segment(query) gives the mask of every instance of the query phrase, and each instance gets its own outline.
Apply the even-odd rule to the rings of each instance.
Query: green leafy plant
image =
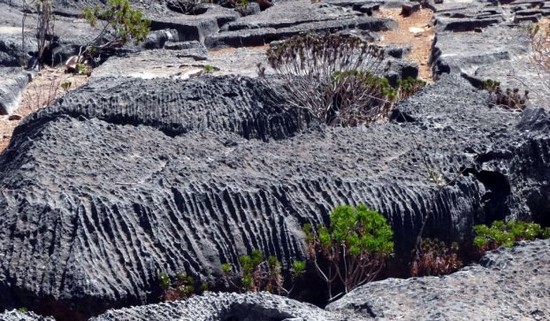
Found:
[[[397,86],[398,88],[398,95],[400,100],[405,99],[411,96],[412,96],[421,90],[425,87],[427,83],[425,81],[408,77],[399,81]]]
[[[473,241],[474,244],[480,251],[482,253],[496,249],[501,246],[506,247],[512,247],[517,241],[524,240],[532,240],[536,238],[546,238],[550,236],[550,228],[542,228],[539,224],[520,221],[514,221],[506,222],[498,220],[493,222],[491,226],[483,225],[474,225],[473,230],[476,235]]]
[[[92,70],[91,66],[85,63],[77,63],[76,66],[76,74],[90,76],[92,71]]]
[[[207,64],[203,66],[203,69],[205,73],[210,74],[217,70],[217,68],[212,65],[208,64]]]
[[[159,274],[159,280],[160,286],[162,290],[162,301],[172,301],[187,298],[194,294],[200,294],[208,289],[208,285],[204,282],[200,283],[200,287],[197,287],[197,281],[191,276],[189,276],[182,272],[176,274],[174,283],[171,279],[166,273]]]
[[[249,0],[236,0],[235,7],[238,9],[242,9],[240,10],[247,8],[249,5]]]
[[[28,312],[28,308],[24,307],[21,307],[17,308],[17,311],[23,314],[26,314]]]
[[[84,51],[80,53],[79,57],[84,56],[95,57],[105,50],[123,47],[128,41],[132,40],[136,43],[143,41],[149,32],[150,21],[145,18],[140,10],[133,9],[128,0],[108,0],[106,8],[101,9],[98,5],[94,8],[88,7],[84,9],[83,15],[92,27],[99,27],[100,33],[89,43],[84,47]]]
[[[70,80],[66,80],[60,84],[61,88],[66,92],[69,91],[69,90],[72,86],[72,82]]]
[[[392,87],[387,79],[368,72],[355,70],[335,71],[332,76],[327,91],[332,96],[334,109],[322,110],[328,113],[320,115],[328,124],[346,126],[356,126],[363,123],[372,123],[385,116],[391,107],[397,96],[397,90]],[[372,108],[376,104],[379,108]]]
[[[387,257],[393,253],[394,245],[392,240],[393,232],[383,215],[361,204],[355,207],[345,205],[336,207],[331,213],[329,226],[318,225],[315,229],[309,224],[304,225],[304,230],[308,247],[308,257],[314,266],[320,277],[327,283],[329,299],[333,300],[341,294],[346,293],[360,285],[373,280],[385,264]],[[333,288],[340,285],[344,292],[333,296]]]
[[[250,255],[241,256],[239,260],[240,268],[239,273],[235,272],[232,265],[228,263],[222,264],[222,272],[227,282],[235,288],[244,291],[250,291],[254,292],[263,291],[274,293],[287,295],[291,293],[296,280],[304,274],[305,270],[305,262],[301,261],[294,261],[290,270],[292,287],[288,289],[284,287],[284,280],[281,271],[281,263],[273,256],[266,257],[260,250],[253,250]]]
[[[500,82],[490,79],[486,79],[488,80],[484,80],[481,85],[481,89],[489,91],[493,91],[500,87]]]
[[[410,266],[410,272],[412,276],[442,275],[449,274],[458,270],[462,265],[458,254],[459,248],[458,243],[454,242],[449,246],[442,241],[435,239],[426,238],[422,240],[419,252],[415,254]]]

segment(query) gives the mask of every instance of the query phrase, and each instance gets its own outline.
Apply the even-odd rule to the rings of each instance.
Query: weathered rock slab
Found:
[[[370,283],[356,289],[337,301],[328,305],[326,310],[344,312],[348,311],[359,312],[367,318],[379,320],[540,320],[547,320],[550,316],[550,305],[548,301],[550,294],[550,240],[540,240],[522,244],[510,249],[502,249],[486,255],[479,265],[470,266],[450,275],[439,277],[426,277],[407,279],[390,279]]]
[[[108,311],[100,316],[90,319],[89,321],[172,321],[180,320],[191,321],[216,321],[220,320],[265,321],[270,320],[293,321],[335,321],[354,320],[361,321],[365,319],[352,312],[328,312],[312,305],[263,292],[264,293],[247,293],[243,294],[231,293],[206,293],[201,296],[194,296],[187,300]]]
[[[288,1],[277,3],[272,7],[258,14],[244,17],[233,22],[228,23],[221,28],[219,33],[213,34],[206,38],[206,44],[208,48],[254,46],[263,45],[273,41],[282,40],[301,33],[310,32],[332,32],[350,29],[360,29],[374,31],[381,31],[393,29],[398,25],[392,19],[370,17],[347,8],[320,3],[313,4],[309,1],[300,0],[298,1]]]

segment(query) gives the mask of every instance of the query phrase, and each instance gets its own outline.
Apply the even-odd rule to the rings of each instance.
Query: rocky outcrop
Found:
[[[480,25],[483,37],[459,32],[442,14],[433,61],[440,80],[417,95],[397,105],[390,122],[355,128],[328,128],[311,121],[303,110],[289,110],[275,79],[259,80],[240,77],[199,77],[188,80],[109,77],[131,75],[126,66],[140,64],[139,76],[154,77],[159,58],[174,69],[173,78],[181,76],[177,70],[187,65],[201,69],[195,60],[205,58],[203,42],[212,47],[262,44],[308,30],[322,31],[355,28],[357,33],[393,28],[394,21],[370,17],[365,8],[379,3],[355,0],[316,4],[305,1],[281,2],[258,14],[238,19],[234,11],[213,6],[193,17],[173,13],[161,2],[142,2],[156,29],[144,46],[153,49],[136,54],[136,61],[114,56],[94,71],[91,83],[61,98],[52,106],[28,117],[17,129],[9,147],[0,157],[0,308],[30,306],[38,312],[55,315],[60,320],[84,320],[107,309],[154,302],[159,299],[158,276],[162,271],[172,275],[181,270],[219,287],[220,263],[237,263],[239,257],[255,249],[277,256],[286,267],[293,258],[304,258],[302,224],[324,222],[335,205],[364,203],[384,214],[393,227],[398,255],[408,254],[425,217],[429,215],[424,235],[445,240],[469,240],[472,225],[505,218],[531,219],[549,226],[549,114],[542,109],[530,108],[521,114],[488,107],[487,94],[474,88],[459,75],[474,77],[498,73],[496,66],[526,57],[525,42],[507,42],[516,29],[504,34]],[[271,308],[283,299],[265,296],[266,306],[258,304],[258,296],[207,294],[207,299],[109,312],[102,317],[132,318],[137,313],[156,317],[175,316],[190,307],[205,306],[205,311],[190,316],[206,319],[224,314],[217,307],[261,317],[288,318],[300,315]],[[74,52],[90,35],[85,22],[74,18],[72,1],[59,19],[68,47],[59,47],[58,58]],[[389,73],[416,75],[417,66],[395,60]],[[465,18],[469,21],[488,14],[498,16],[497,23],[510,16],[481,7],[484,11]],[[229,61],[235,70],[256,65],[236,59]],[[451,7],[447,19],[463,19]],[[310,314],[322,319],[325,312],[313,309]],[[495,45],[489,50],[473,48],[477,45]],[[242,302],[231,309],[229,301]],[[90,0],[77,5],[89,5],[98,1]],[[467,45],[457,47],[457,38]],[[78,27],[66,28],[73,21]]]
[[[4,218],[0,223],[0,300],[6,307],[40,301],[45,312],[55,302],[57,310],[91,316],[107,308],[149,302],[159,297],[154,292],[161,270],[170,274],[183,270],[215,283],[221,262],[237,262],[238,257],[256,248],[276,256],[285,264],[304,253],[301,224],[326,220],[330,209],[339,204],[365,203],[385,214],[394,229],[399,253],[408,253],[425,213],[431,213],[425,235],[449,239],[467,239],[473,224],[521,214],[528,218],[545,217],[547,210],[520,198],[548,191],[548,133],[528,124],[542,124],[548,116],[539,113],[536,120],[522,122],[526,127],[515,129],[522,115],[486,107],[486,94],[475,90],[461,77],[443,75],[440,81],[397,107],[395,122],[364,128],[339,128],[311,127],[304,131],[296,113],[288,112],[276,90],[248,78],[206,77],[189,80],[99,79],[69,94],[50,107],[32,114],[17,128],[9,148],[0,157],[0,215]]]
[[[265,321],[270,320],[293,321],[334,321],[355,320],[360,321],[365,319],[352,312],[328,312],[312,305],[267,293],[247,293],[243,294],[231,293],[206,293],[200,296],[194,296],[187,300],[108,311],[100,316],[90,319],[89,321],[170,321],[180,320],[199,321],[235,320],[246,321]]]
[[[542,80],[550,77],[550,73],[539,66],[535,65],[531,59],[530,42],[526,24],[521,25],[517,23],[517,13],[530,8],[538,12],[550,6],[550,1],[516,1],[498,6],[492,3],[483,3],[475,1],[463,2],[446,2],[435,5],[437,33],[432,53],[432,67],[435,77],[442,73],[456,72],[477,82],[489,79],[499,81],[502,88],[518,88],[522,92],[528,89],[531,104],[536,107],[548,107],[549,93]],[[525,20],[530,16],[524,15]]]
[[[226,47],[259,46],[277,40],[282,40],[305,32],[332,32],[351,29],[370,31],[382,31],[394,29],[397,25],[395,21],[385,18],[376,18],[350,9],[324,3],[312,3],[306,0],[288,1],[278,3],[269,9],[258,14],[244,17],[233,22],[228,23],[221,28],[219,33],[207,37],[205,41],[207,46],[211,48]]]
[[[339,300],[327,306],[327,310],[332,311],[361,313],[366,318],[378,320],[539,320],[547,320],[550,316],[550,306],[547,301],[550,296],[550,240],[541,240],[530,243],[523,243],[511,249],[502,249],[485,256],[480,265],[469,266],[453,274],[441,277],[427,277],[408,279],[391,279],[370,283],[354,290]]]

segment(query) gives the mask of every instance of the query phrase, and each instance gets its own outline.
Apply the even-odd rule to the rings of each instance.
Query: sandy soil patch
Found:
[[[399,25],[398,29],[391,31],[381,33],[381,44],[410,45],[412,50],[405,57],[411,61],[416,62],[419,66],[419,78],[429,82],[433,82],[431,68],[429,61],[431,54],[432,43],[435,36],[435,30],[432,25],[433,12],[427,8],[413,13],[410,17],[404,17],[400,14],[402,9],[395,9],[381,8],[376,15],[379,16],[391,18],[397,21]]]
[[[14,129],[21,119],[38,109],[46,106],[69,91],[77,88],[87,82],[87,76],[68,74],[64,73],[65,67],[57,68],[45,68],[41,70],[23,91],[21,98],[20,106],[11,117],[7,116],[0,116],[0,152],[4,150],[8,145]]]

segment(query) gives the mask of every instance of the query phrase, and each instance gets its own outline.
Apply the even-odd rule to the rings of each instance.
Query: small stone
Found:
[[[424,28],[416,27],[411,27],[410,26],[409,31],[412,33],[416,36],[417,36],[423,33],[425,30]]]
[[[17,114],[13,114],[9,116],[8,119],[8,120],[13,121],[20,120],[24,117],[21,115]]]

